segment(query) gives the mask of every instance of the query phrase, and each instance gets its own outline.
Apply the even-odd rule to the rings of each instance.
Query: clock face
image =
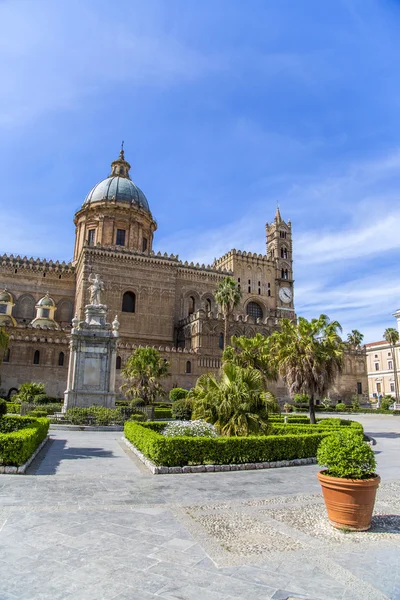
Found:
[[[286,303],[290,303],[292,300],[293,295],[291,289],[287,287],[281,287],[279,290],[279,297],[282,302]]]

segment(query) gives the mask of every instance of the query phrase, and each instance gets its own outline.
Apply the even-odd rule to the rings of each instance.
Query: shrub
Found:
[[[289,413],[290,412],[292,412],[293,408],[294,408],[292,404],[286,403],[283,406],[284,410]]]
[[[8,411],[7,410],[7,403],[4,399],[0,398],[0,418],[5,415],[6,415]]]
[[[33,403],[23,403],[20,405],[16,405],[20,407],[19,408],[21,415],[25,415],[30,414],[31,411],[36,410],[45,411],[46,415],[51,415],[57,412],[61,412],[62,408],[62,404],[56,403],[46,404],[40,405]]]
[[[55,398],[47,396],[46,394],[36,394],[38,395],[34,396],[33,401],[36,404],[48,404],[52,403],[54,404],[56,400]]]
[[[47,413],[46,411],[38,410],[33,410],[28,413],[28,416],[37,417],[47,417]]]
[[[146,415],[143,414],[145,413],[134,413],[129,417],[129,421],[138,421],[136,422],[146,421]]]
[[[185,389],[179,387],[171,389],[169,396],[171,402],[173,402],[187,398],[189,391]]]
[[[154,418],[157,419],[168,419],[172,418],[172,409],[170,408],[155,408],[154,411]]]
[[[361,407],[360,406],[358,395],[354,395],[352,399],[352,408],[353,410],[357,410]]]
[[[0,460],[1,464],[19,466],[25,463],[44,439],[48,433],[49,425],[49,419],[12,416],[6,416],[1,419],[0,434]]]
[[[33,402],[35,397],[35,396],[45,394],[45,387],[43,383],[25,383],[20,386],[17,394],[13,397],[14,403],[15,401],[22,402]]]
[[[17,403],[9,403],[8,401],[7,406],[7,413],[10,414],[20,414],[20,411],[21,405]]]
[[[181,420],[190,420],[192,416],[193,406],[193,401],[188,399],[178,400],[173,402],[171,412],[173,418]]]
[[[80,408],[76,407],[67,410],[66,415],[67,420],[76,425],[93,425],[97,426],[116,425],[122,425],[128,416],[123,415],[120,408],[113,409],[100,406],[94,406],[87,408]]]
[[[376,467],[375,457],[372,448],[365,443],[361,435],[350,435],[347,431],[341,430],[322,441],[318,449],[317,456],[318,464],[327,467],[326,474],[335,477],[351,479],[363,479],[370,478]]]
[[[299,394],[295,394],[293,399],[296,404],[308,404],[309,402],[309,398],[308,394],[303,394],[297,393]]]
[[[151,423],[141,424],[126,422],[124,429],[126,438],[137,447],[140,451],[157,465],[172,466],[177,466],[205,464],[234,464],[266,462],[314,457],[320,442],[330,433],[320,433],[309,435],[304,435],[228,437],[224,436],[215,438],[193,437],[177,437],[173,438],[163,436],[158,432],[165,426],[161,423]]]
[[[346,404],[342,403],[337,403],[335,410],[338,412],[342,412],[346,411],[347,407]]]
[[[187,436],[192,437],[217,437],[218,435],[217,431],[213,425],[203,420],[196,420],[194,421],[177,421],[169,423],[162,431],[162,435],[169,437]]]
[[[389,407],[394,403],[394,399],[390,396],[384,396],[380,401],[380,409],[383,410],[389,410]]]

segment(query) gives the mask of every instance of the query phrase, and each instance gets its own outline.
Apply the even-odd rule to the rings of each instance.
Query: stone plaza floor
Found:
[[[300,598],[311,600],[400,600],[400,417],[364,415],[357,418],[377,443],[374,447],[382,482],[378,495],[371,532],[343,534],[329,527],[316,475],[317,465],[265,470],[152,476],[121,442],[121,433],[51,430],[51,438],[29,469],[27,475],[0,475],[0,600],[22,599],[27,600],[145,600],[156,599],[211,600],[242,599],[246,600]]]

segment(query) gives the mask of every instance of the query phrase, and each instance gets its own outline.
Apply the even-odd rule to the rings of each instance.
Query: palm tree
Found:
[[[221,307],[222,312],[224,316],[224,339],[223,350],[227,345],[229,324],[228,322],[235,308],[239,305],[241,297],[241,293],[235,280],[231,277],[226,277],[218,286],[215,296],[215,300]]]
[[[203,375],[198,379],[195,387],[190,391],[189,396],[193,401],[192,419],[203,419],[215,425],[222,436],[246,436],[252,434],[268,433],[269,428],[268,419],[268,412],[272,412],[277,404],[273,395],[265,390],[262,376],[260,372],[251,368],[243,368],[231,363],[225,363],[222,368],[222,374],[219,382],[212,374]]]
[[[161,379],[169,375],[168,371],[169,363],[165,360],[161,358],[160,354],[155,348],[149,347],[138,348],[128,359],[124,368],[121,372],[122,377],[127,381],[121,386],[121,390],[125,392],[127,396],[131,398],[135,404],[142,404],[146,405],[153,404],[158,396],[163,396],[165,392],[160,382]]]
[[[384,339],[390,344],[392,353],[393,361],[394,380],[395,388],[395,401],[397,405],[399,397],[398,392],[398,382],[396,360],[395,351],[395,347],[398,342],[400,337],[399,333],[396,329],[392,328],[387,328],[384,333]]]
[[[356,349],[360,347],[362,343],[364,336],[365,335],[361,334],[358,330],[352,330],[350,334],[348,334],[347,338],[347,342],[352,348]]]
[[[272,381],[277,379],[277,373],[270,354],[268,340],[269,339],[259,333],[251,339],[244,336],[237,337],[232,335],[231,341],[231,345],[226,347],[223,354],[223,361],[232,363],[244,368],[250,367],[256,369],[261,372],[266,388],[267,382]]]
[[[314,399],[316,395],[322,396],[327,391],[343,368],[343,343],[338,333],[342,328],[337,321],[330,322],[326,315],[322,315],[317,319],[308,320],[300,316],[297,324],[287,319],[283,319],[281,323],[281,330],[273,333],[270,337],[271,351],[278,372],[289,389],[291,394],[300,393],[309,395],[309,407],[310,423],[316,423],[315,414]]]

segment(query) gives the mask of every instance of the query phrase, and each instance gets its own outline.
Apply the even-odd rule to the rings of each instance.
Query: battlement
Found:
[[[22,257],[19,255],[15,256],[12,254],[8,255],[4,253],[0,260],[0,266],[3,267],[13,269],[24,269],[34,271],[45,271],[50,273],[53,272],[58,274],[63,273],[74,274],[74,268],[71,262],[66,263],[65,260],[61,262],[57,260],[56,261],[38,258],[29,258],[26,256]]]
[[[180,268],[193,270],[201,272],[214,273],[220,275],[221,271],[227,274],[232,273],[228,270],[224,271],[217,269],[212,265],[208,265],[185,261],[185,262],[179,260],[179,255],[164,253],[163,255],[159,250],[157,253],[153,251],[149,252],[142,252],[130,249],[120,246],[103,246],[97,245],[95,246],[85,246],[85,250],[97,254],[112,253],[112,255],[123,256],[127,258],[138,259],[145,262],[151,262],[153,261],[176,265]]]
[[[238,258],[242,261],[244,260],[248,262],[255,263],[260,263],[265,264],[270,261],[267,255],[260,254],[233,249],[218,259],[214,259],[213,267],[217,269],[228,261]]]
[[[269,326],[276,325],[278,321],[277,311],[270,309],[264,318],[255,318],[247,314],[242,313],[236,314],[231,318],[230,322],[235,323],[241,323],[263,324]],[[208,313],[201,309],[179,321],[179,326],[183,327],[198,320],[207,321],[224,321],[224,316],[222,313],[209,311]]]
[[[125,350],[134,351],[140,348],[150,348],[148,347],[154,348],[160,352],[166,353],[190,355],[198,354],[197,350],[186,348],[177,348],[174,346],[169,346],[141,345],[135,344],[127,342],[119,341],[118,344],[118,350]]]

